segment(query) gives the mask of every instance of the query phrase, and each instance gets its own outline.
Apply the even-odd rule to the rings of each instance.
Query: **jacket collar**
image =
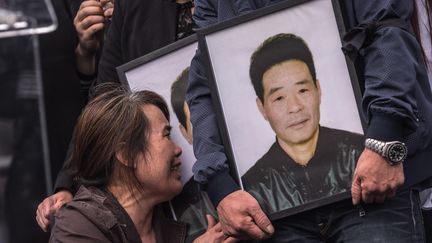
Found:
[[[130,242],[135,242],[140,243],[141,241],[140,237],[131,219],[127,213],[117,200],[108,190],[94,187],[89,187],[81,186],[75,196],[73,201],[66,206],[75,208],[88,218],[100,230],[106,235],[116,235],[116,238],[126,239]],[[153,224],[157,240],[157,242],[174,242],[176,243],[185,241],[186,237],[186,225],[168,218],[164,214],[160,206],[157,206],[154,211]]]

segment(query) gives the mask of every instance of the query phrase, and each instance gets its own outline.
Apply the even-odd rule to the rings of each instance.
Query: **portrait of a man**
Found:
[[[191,177],[185,184],[181,193],[171,201],[177,219],[182,222],[187,223],[188,227],[188,234],[191,239],[193,239],[203,233],[207,227],[207,223],[206,214],[209,214],[216,218],[217,214],[210,200],[205,192],[200,190],[199,184]],[[186,68],[176,79],[171,86],[171,93],[170,100],[171,106],[179,122],[179,129],[184,139],[192,146],[192,125],[190,119],[190,113],[188,105],[185,100],[186,97],[187,81],[189,73],[189,68]]]
[[[331,82],[331,80],[319,80],[316,76],[315,66],[312,53],[303,39],[295,35],[282,33],[275,35],[265,40],[255,51],[251,57],[249,72],[250,77],[256,96],[256,104],[263,117],[269,124],[276,135],[275,141],[265,154],[241,177],[244,188],[256,198],[267,213],[277,212],[350,190],[351,181],[356,162],[363,148],[363,140],[362,135],[320,125],[321,82]]]

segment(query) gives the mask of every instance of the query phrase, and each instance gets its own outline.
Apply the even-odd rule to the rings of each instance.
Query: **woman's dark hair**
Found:
[[[169,120],[169,113],[166,103],[161,96],[151,91],[147,91],[131,92],[124,88],[111,85],[105,85],[95,88],[104,91],[97,96],[85,107],[80,116],[74,131],[74,136],[75,142],[70,161],[75,176],[75,180],[82,185],[89,186],[106,186],[115,171],[116,178],[121,178],[132,192],[137,191],[134,189],[143,190],[135,174],[137,159],[141,156],[145,156],[148,145],[149,122],[143,110],[143,105],[153,105],[159,108],[163,113],[165,117]],[[117,151],[121,151],[122,158],[128,163],[126,165],[118,162],[116,155]]]

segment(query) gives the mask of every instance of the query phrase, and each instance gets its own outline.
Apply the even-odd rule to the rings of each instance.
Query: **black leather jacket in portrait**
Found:
[[[252,194],[258,201],[265,212],[269,214],[292,208],[306,203],[341,193],[349,190],[351,185],[352,177],[358,158],[363,149],[363,136],[345,131],[320,127],[319,136],[316,150],[314,155],[310,161],[304,166],[298,164],[291,159],[280,146],[276,141],[266,154],[252,167],[242,176],[242,180],[245,190]]]

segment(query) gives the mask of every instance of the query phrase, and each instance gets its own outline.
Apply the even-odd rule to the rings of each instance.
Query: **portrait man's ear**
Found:
[[[318,90],[319,100],[319,104],[321,104],[321,91],[319,79],[316,79],[316,86]]]
[[[188,132],[186,128],[183,125],[179,124],[179,129],[182,135],[187,141],[190,144],[192,144],[192,134]]]
[[[266,113],[265,113],[262,101],[257,97],[256,98],[256,104],[260,112],[264,118],[264,119],[268,121]]]

